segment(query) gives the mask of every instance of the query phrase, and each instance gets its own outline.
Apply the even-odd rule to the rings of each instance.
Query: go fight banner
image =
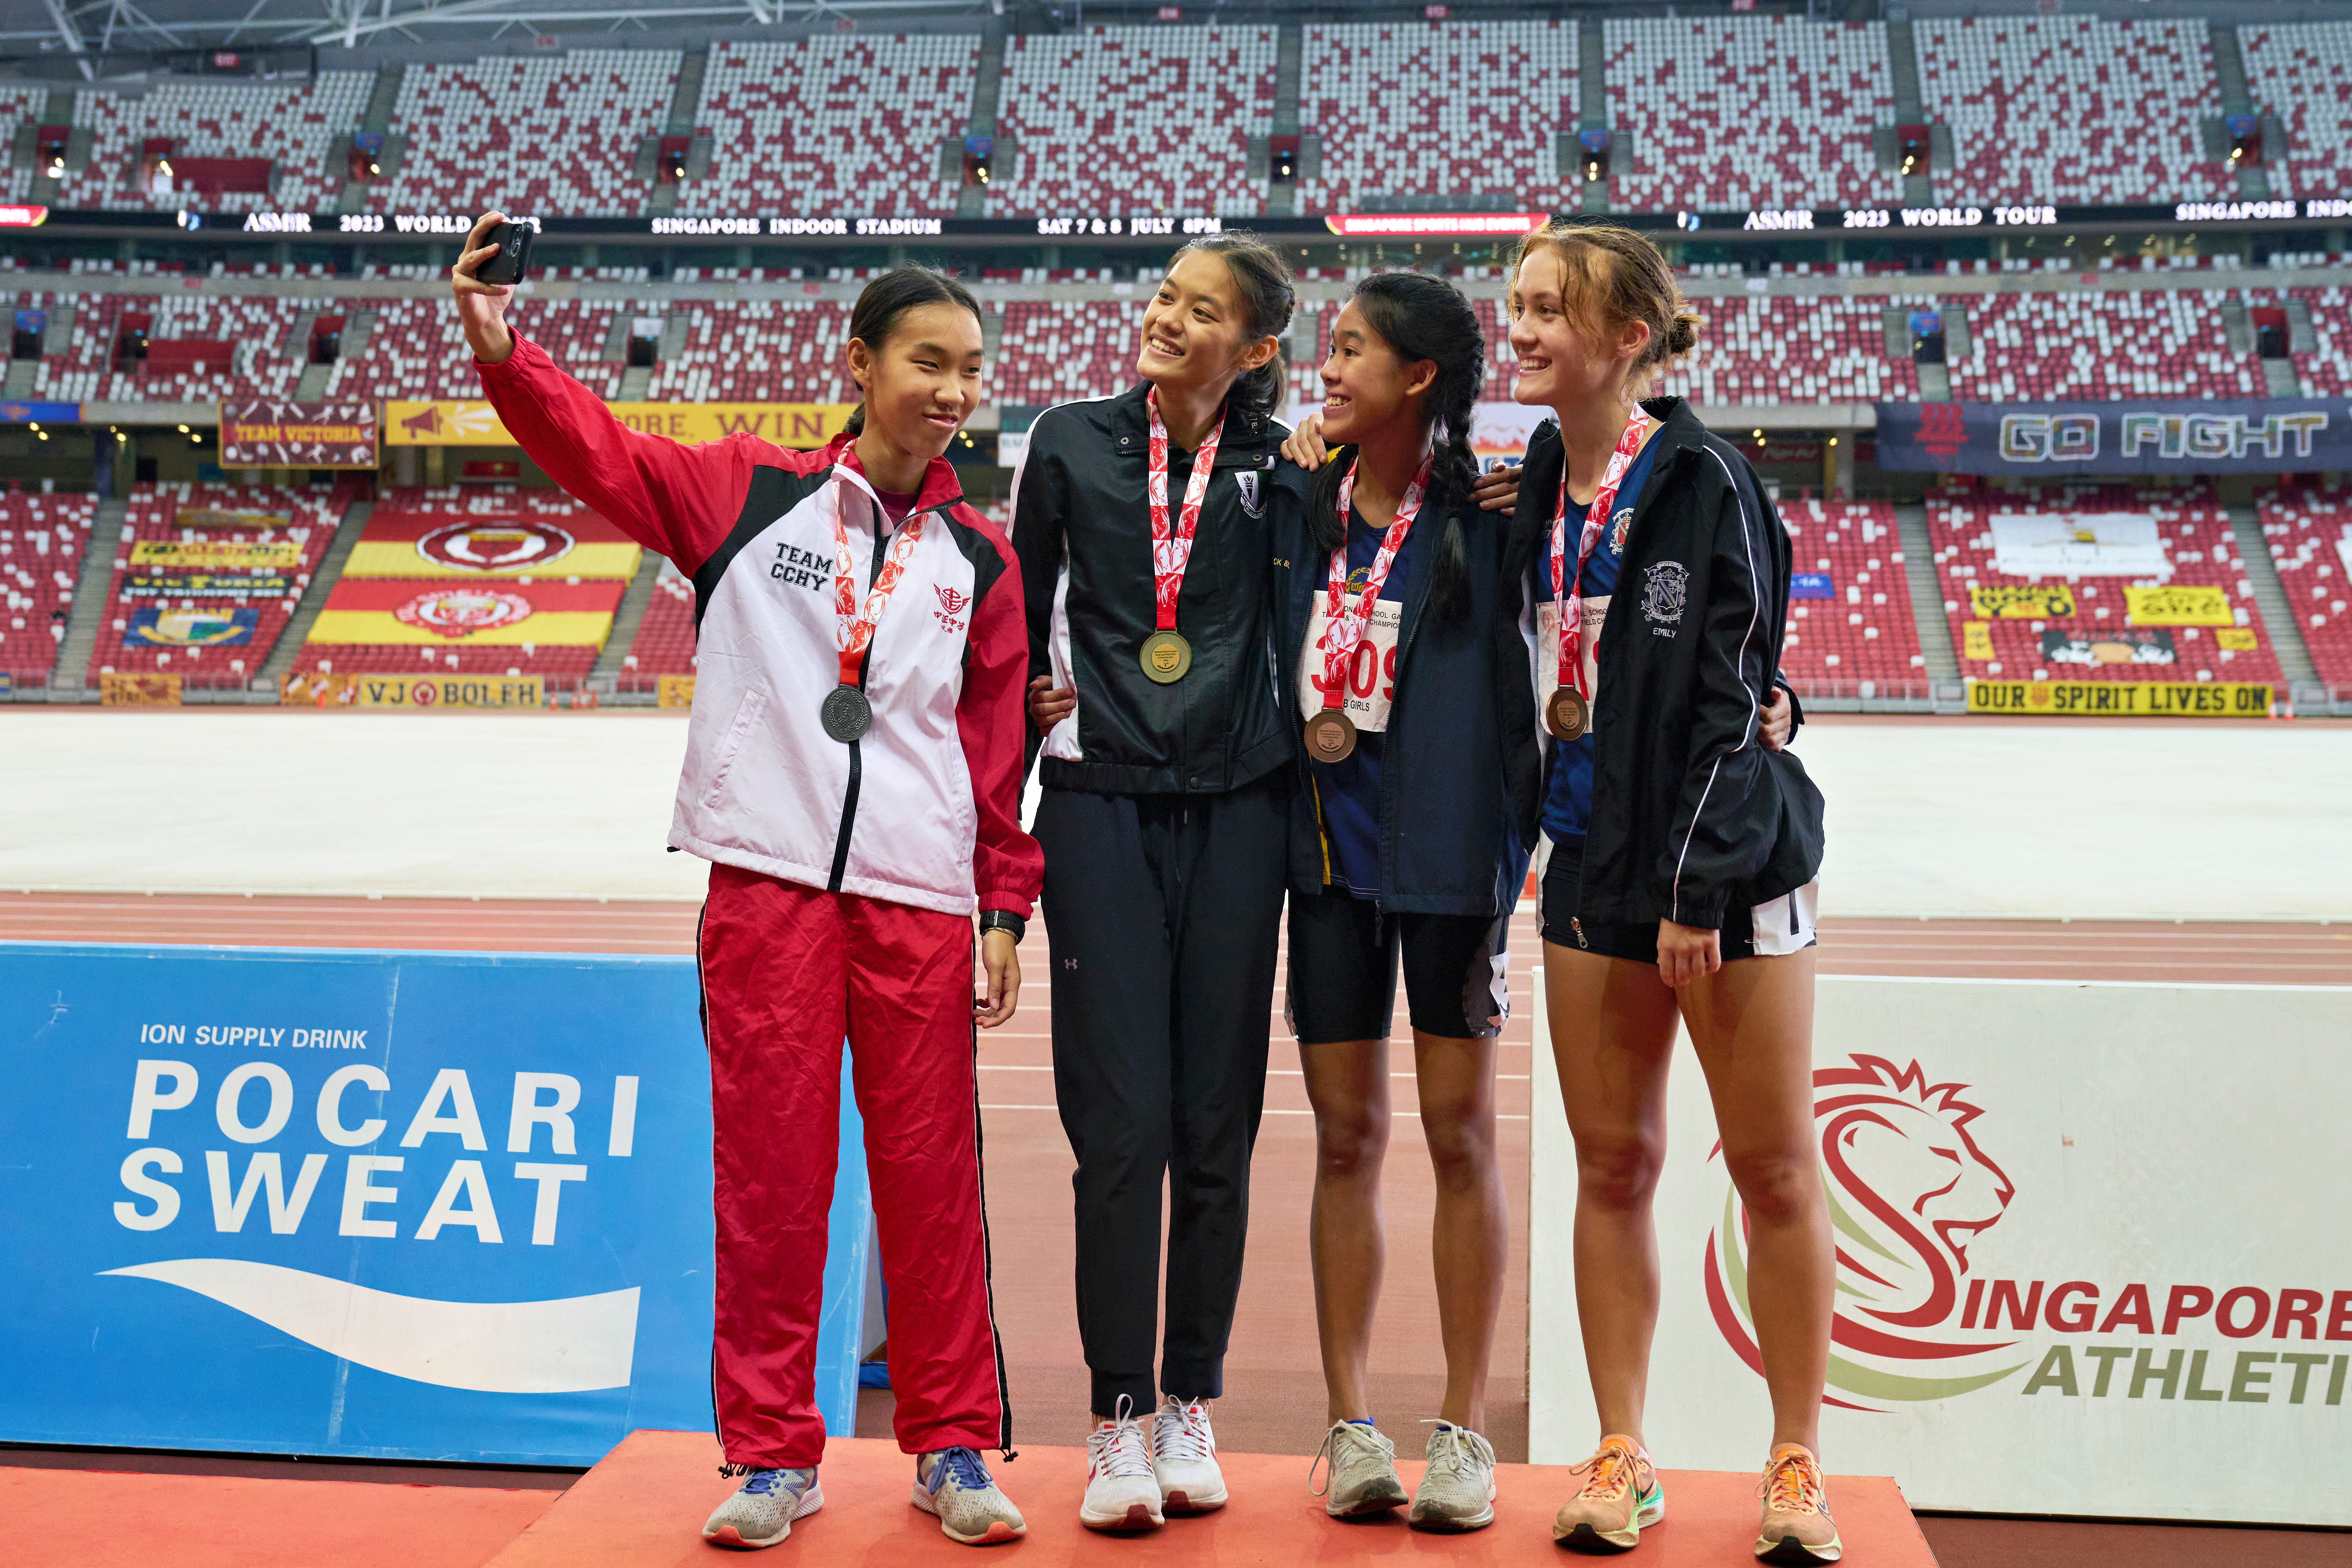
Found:
[[[2183,400],[2178,402],[2002,404],[1940,403],[1876,405],[1877,462],[1886,469],[2064,479],[2078,475],[2334,471],[2352,467],[2352,405],[2340,400]]]
[[[1913,1505],[1932,1509],[2346,1526],[2352,1517],[2352,1215],[2341,1201],[2342,1108],[2352,1090],[2352,987],[2165,985],[1825,977],[1820,981],[1813,1083],[1815,1130],[1837,1255],[1837,1291],[1822,1429],[1825,1460],[1838,1473],[1895,1476]],[[1702,1075],[1675,1072],[1669,1086],[1668,1158],[1655,1208],[1664,1286],[1645,1422],[1651,1448],[1666,1466],[1755,1470],[1771,1431],[1750,1291],[1750,1226],[1724,1166]],[[1541,1464],[1580,1460],[1594,1430],[1580,1338],[1556,1310],[1556,1328],[1530,1342],[1530,1458]],[[1574,1163],[1549,1048],[1535,1048],[1533,1180],[1538,1191],[1573,1192]],[[1530,1228],[1530,1301],[1572,1301],[1569,1204],[1539,1210]],[[2258,1484],[2214,1489],[2214,1456]]]
[[[9,1082],[7,1159],[0,1164],[0,1440],[585,1466],[637,1427],[709,1430],[712,1243],[708,1072],[690,959],[0,944],[0,1054]],[[819,1348],[819,1402],[833,1432],[851,1431],[868,1235],[859,1126],[845,1083],[844,1138]]]

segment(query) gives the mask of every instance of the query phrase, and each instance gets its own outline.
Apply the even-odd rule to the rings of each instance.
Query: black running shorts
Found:
[[[1651,965],[1657,963],[1657,923],[1580,923],[1576,919],[1580,866],[1580,846],[1555,842],[1540,885],[1541,932],[1545,942]],[[1815,944],[1816,881],[1759,907],[1728,909],[1719,934],[1720,957],[1725,961],[1786,954]]]
[[[1507,1013],[1506,941],[1508,917],[1378,913],[1373,901],[1343,895],[1293,896],[1289,899],[1286,1016],[1301,1045],[1388,1038],[1401,962],[1412,1028],[1444,1038],[1484,1038],[1496,1036]]]

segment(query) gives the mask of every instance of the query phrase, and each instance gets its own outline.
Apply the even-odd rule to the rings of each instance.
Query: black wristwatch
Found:
[[[1008,911],[992,910],[981,912],[979,919],[979,928],[983,934],[989,931],[1001,930],[1009,932],[1017,946],[1025,934],[1025,920]]]

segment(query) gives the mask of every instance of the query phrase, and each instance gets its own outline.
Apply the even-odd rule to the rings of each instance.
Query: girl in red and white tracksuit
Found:
[[[1010,1447],[1009,1410],[990,1301],[972,1031],[1011,1016],[1020,979],[1013,947],[1042,884],[1042,854],[1018,823],[1027,646],[1021,574],[1005,537],[964,502],[944,448],[979,398],[979,307],[952,281],[907,268],[876,279],[856,305],[848,360],[866,399],[849,430],[814,453],[784,449],[746,433],[698,447],[635,431],[500,320],[509,293],[471,278],[486,247],[456,268],[460,309],[488,396],[517,443],[562,487],[690,576],[696,591],[698,677],[669,844],[713,862],[698,940],[703,1008],[712,1073],[716,1232],[714,1400],[727,1468],[748,1482],[712,1516],[704,1535],[722,1545],[772,1545],[823,1501],[814,1477],[825,1434],[814,1400],[814,1364],[836,1156],[842,1039],[848,1037],[888,1297],[897,1436],[919,1460],[915,1498],[958,1541],[1011,1540],[1026,1527],[979,1462],[977,1449]],[[974,910],[990,984],[986,1000],[973,998]]]

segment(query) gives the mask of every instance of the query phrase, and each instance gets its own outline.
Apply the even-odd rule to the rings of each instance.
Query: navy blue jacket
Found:
[[[1379,907],[1385,912],[1495,916],[1514,908],[1521,893],[1538,819],[1539,767],[1529,644],[1523,633],[1526,578],[1511,570],[1509,517],[1437,494],[1414,523],[1414,546],[1407,552],[1394,690],[1381,765]],[[1318,595],[1328,587],[1329,554],[1313,542],[1301,487],[1280,487],[1269,510],[1274,552],[1277,688],[1293,734],[1303,725],[1297,675]],[[1308,764],[1302,755],[1293,763],[1289,874],[1295,894],[1325,891],[1322,831],[1310,795]],[[1468,614],[1455,626],[1428,613],[1429,591],[1449,512],[1462,529],[1471,589]]]

